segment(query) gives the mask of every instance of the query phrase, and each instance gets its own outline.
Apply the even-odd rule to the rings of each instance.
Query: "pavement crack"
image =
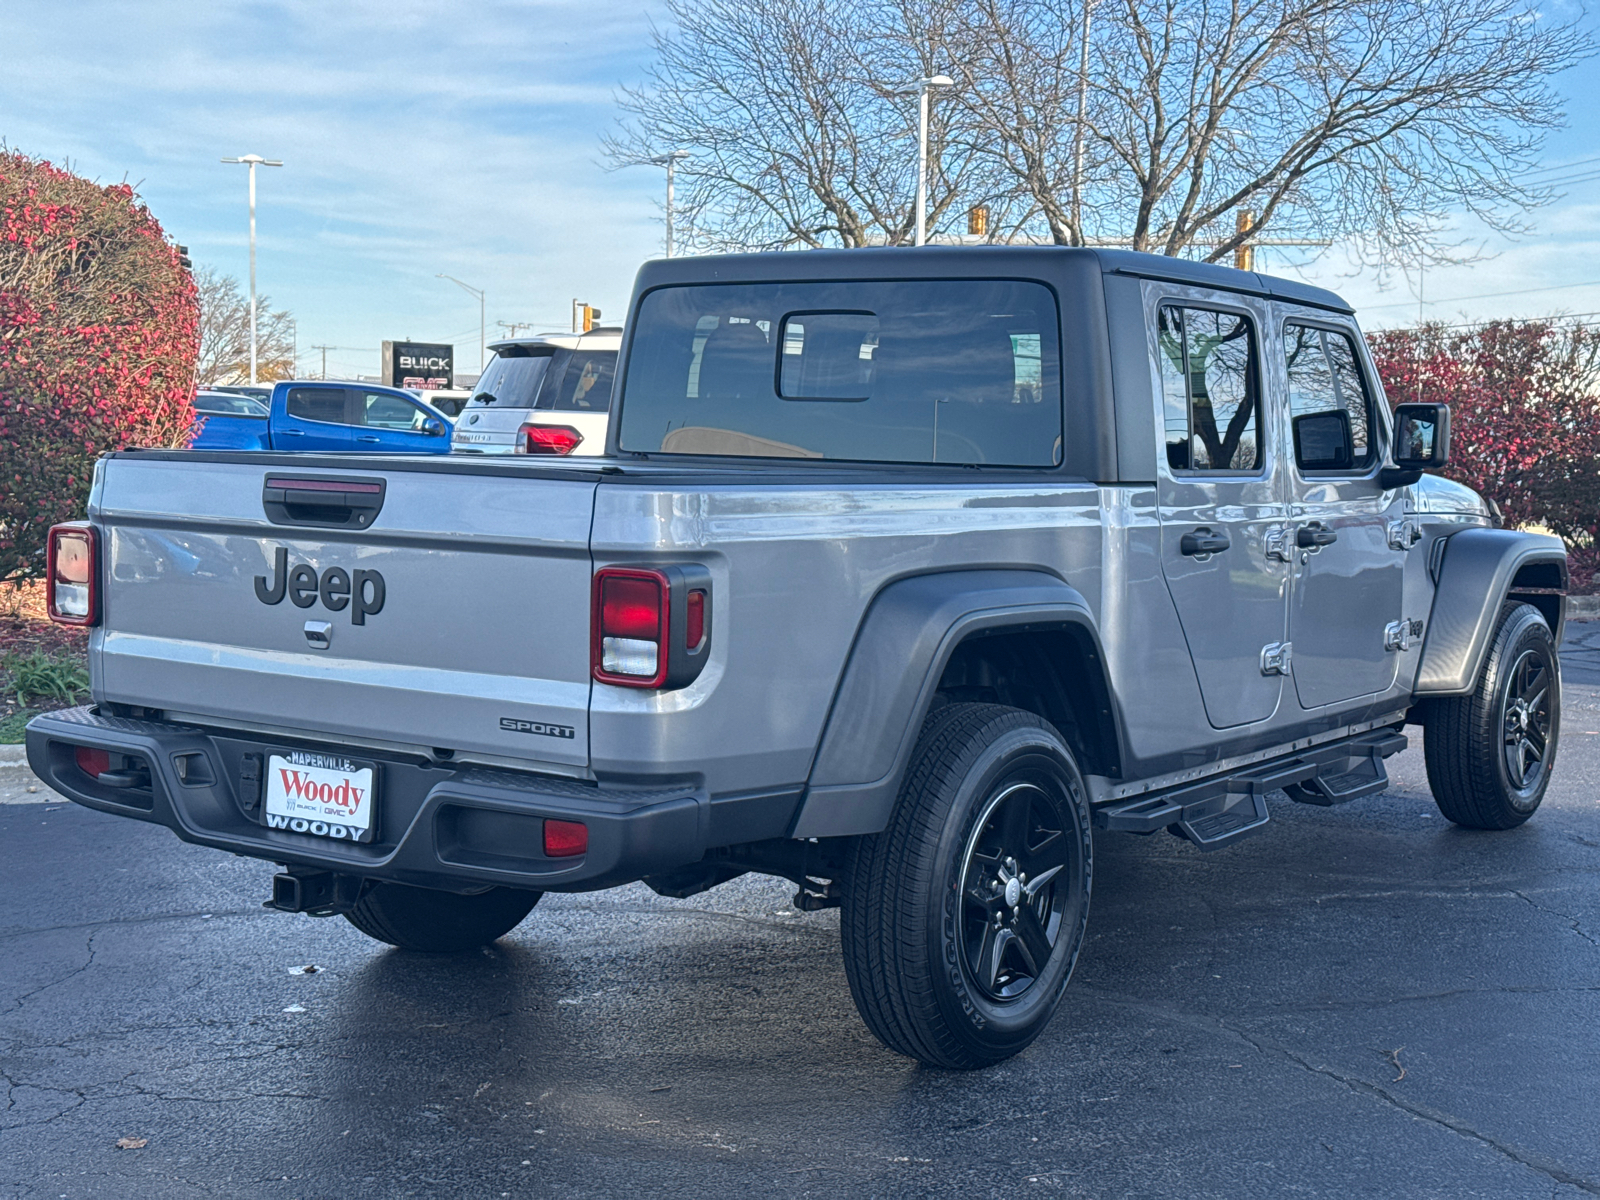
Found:
[[[64,974],[15,997],[10,1008],[4,1011],[8,1013],[20,1010],[31,997],[56,986],[84,973],[93,965],[96,953],[94,946],[95,939],[99,931],[95,929],[90,932],[86,942],[86,959],[82,965]]]
[[[1577,934],[1591,945],[1600,948],[1600,940],[1583,929],[1578,919],[1570,914],[1561,912],[1540,904],[1523,892],[1513,890],[1511,894],[1524,901],[1536,910],[1566,921],[1573,932]]]
[[[1276,1056],[1307,1072],[1340,1084],[1351,1092],[1376,1099],[1398,1110],[1479,1143],[1508,1159],[1541,1174],[1556,1183],[1574,1187],[1590,1195],[1600,1196],[1600,1183],[1576,1174],[1555,1161],[1520,1148],[1474,1128],[1462,1119],[1397,1095],[1388,1088],[1316,1063],[1285,1045],[1247,1032],[1210,1015],[1169,1008],[1164,1005],[1088,988],[1080,988],[1083,993],[1109,1004],[1141,1011],[1183,1024],[1199,1026],[1236,1039],[1264,1055]]]

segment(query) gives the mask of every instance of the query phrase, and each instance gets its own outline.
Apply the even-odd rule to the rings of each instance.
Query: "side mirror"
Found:
[[[1442,467],[1449,462],[1450,422],[1449,405],[1434,403],[1406,403],[1395,406],[1392,456],[1396,466],[1385,468],[1380,476],[1380,484],[1386,488],[1406,486],[1417,481],[1424,472]]]
[[[1297,463],[1302,471],[1352,470],[1354,461],[1352,432],[1348,412],[1341,408],[1297,416],[1291,421]]]
[[[429,436],[443,436],[446,431],[445,423],[436,418],[429,418],[425,419],[422,425],[422,432]]]

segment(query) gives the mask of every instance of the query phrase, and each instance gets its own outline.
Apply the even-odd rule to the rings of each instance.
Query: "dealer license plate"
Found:
[[[350,760],[339,755],[302,751],[268,755],[263,821],[270,828],[362,843],[371,841],[375,832],[374,788],[376,771],[373,764]]]

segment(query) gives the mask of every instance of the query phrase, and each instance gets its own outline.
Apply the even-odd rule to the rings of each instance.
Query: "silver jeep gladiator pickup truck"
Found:
[[[1171,831],[1207,851],[1264,829],[1270,793],[1325,806],[1379,792],[1408,723],[1425,727],[1427,775],[1443,815],[1471,829],[1507,829],[1528,819],[1544,794],[1557,750],[1564,552],[1558,539],[1500,529],[1476,493],[1427,472],[1448,455],[1448,408],[1387,403],[1351,310],[1336,294],[1252,273],[1125,252],[1030,247],[867,250],[674,259],[642,268],[626,325],[606,457],[579,461],[156,451],[112,454],[98,465],[87,521],[54,529],[49,568],[53,616],[89,627],[93,705],[34,719],[27,754],[38,775],[81,805],[169,827],[183,840],[277,863],[273,907],[347,919],[374,939],[421,951],[482,945],[516,927],[544,893],[644,883],[681,898],[754,870],[794,880],[802,908],[839,907],[848,980],[864,1022],[893,1050],[942,1067],[977,1067],[1012,1056],[1040,1033],[1062,997],[1085,934],[1095,833]]]

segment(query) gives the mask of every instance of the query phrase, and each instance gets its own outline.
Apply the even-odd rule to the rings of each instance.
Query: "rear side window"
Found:
[[[301,419],[340,424],[346,423],[346,391],[341,388],[290,388],[286,403],[288,415]]]
[[[1372,399],[1367,389],[1353,342],[1347,334],[1306,325],[1290,323],[1285,326],[1285,349],[1291,418],[1297,429],[1318,427],[1299,418],[1340,413],[1348,427],[1349,462],[1345,462],[1337,453],[1325,456],[1320,449],[1296,439],[1297,460],[1301,469],[1367,470],[1374,462]]]
[[[556,354],[554,348],[543,347],[530,354],[518,354],[514,356],[497,356],[486,366],[469,402],[469,407],[533,408],[541,386]]]
[[[1158,355],[1164,409],[1165,449],[1168,466],[1175,471],[1255,471],[1262,463],[1259,441],[1259,376],[1255,329],[1248,317],[1239,314],[1199,308],[1163,305],[1158,315]]]
[[[1004,280],[917,281],[678,286],[654,290],[641,302],[623,397],[619,443],[626,450],[664,453],[1049,467],[1061,461],[1062,422],[1057,308],[1053,293],[1041,284]]]
[[[617,351],[578,350],[568,353],[565,369],[561,374],[559,387],[544,386],[538,399],[537,407],[541,409],[602,413],[609,410],[617,359]]]

